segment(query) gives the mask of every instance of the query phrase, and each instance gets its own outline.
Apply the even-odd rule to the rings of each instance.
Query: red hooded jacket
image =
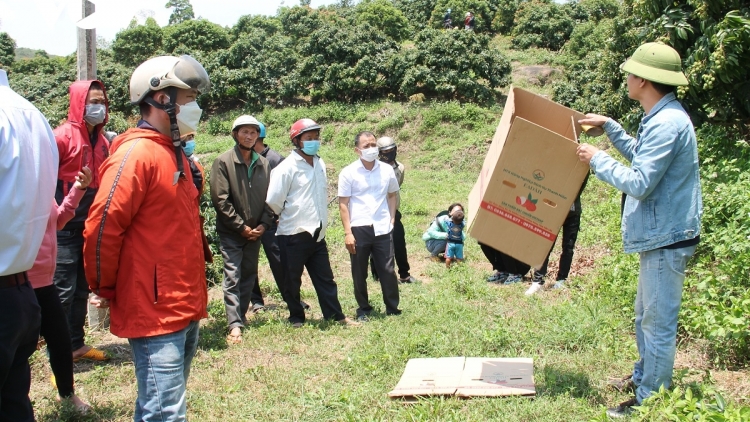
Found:
[[[135,128],[127,131],[113,140],[110,157],[100,167],[101,187],[91,207],[84,231],[84,262],[86,277],[90,287],[97,294],[111,300],[111,332],[119,337],[136,338],[173,333],[206,316],[207,294],[199,212],[198,192],[189,171],[187,159],[183,156],[185,175],[173,186],[173,176],[177,169],[172,141],[168,136],[147,128]]]
[[[75,181],[75,177],[81,169],[82,159],[82,151],[86,150],[87,160],[92,171],[92,180],[84,196],[76,209],[74,217],[65,226],[62,230],[78,230],[83,229],[85,220],[94,197],[98,189],[100,181],[99,168],[109,154],[109,143],[103,133],[103,126],[107,123],[109,106],[104,85],[100,81],[88,80],[75,82],[69,87],[70,101],[68,120],[53,130],[59,153],[59,165],[57,185],[55,199],[59,205],[68,193]],[[90,86],[96,82],[100,84],[105,95],[105,104],[107,111],[104,122],[94,127],[94,132],[90,136],[84,119],[86,100]]]

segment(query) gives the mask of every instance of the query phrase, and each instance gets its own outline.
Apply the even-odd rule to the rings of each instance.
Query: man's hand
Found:
[[[108,299],[101,297],[97,295],[94,295],[90,298],[89,303],[93,305],[97,308],[104,309],[109,308],[110,304]]]
[[[580,144],[577,148],[577,154],[580,160],[585,163],[590,165],[591,160],[596,153],[600,151],[599,149],[589,144],[583,143],[585,144]]]
[[[248,226],[244,226],[244,228],[242,232],[239,234],[243,237],[249,240],[253,240],[251,238],[253,235],[253,229],[252,229]]]
[[[609,117],[591,113],[587,113],[585,118],[578,121],[578,123],[582,125],[597,126],[601,126],[605,124],[609,119]]]
[[[265,227],[261,224],[262,225],[258,225],[255,229],[251,230],[250,235],[251,236],[247,238],[252,241],[256,241],[261,238],[263,234],[265,231]]]
[[[345,244],[346,248],[350,254],[354,255],[356,252],[355,246],[356,244],[356,240],[352,233],[351,235],[351,233],[345,235]]]
[[[83,167],[75,177],[74,187],[80,190],[86,190],[92,179],[92,174],[91,170],[87,167]]]

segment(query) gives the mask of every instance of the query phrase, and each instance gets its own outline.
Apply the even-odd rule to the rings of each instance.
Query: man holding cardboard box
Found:
[[[629,98],[639,101],[645,113],[635,138],[628,135],[618,123],[604,116],[589,114],[578,123],[603,127],[616,149],[632,163],[629,167],[618,162],[606,153],[588,144],[579,145],[577,152],[581,161],[588,163],[596,176],[623,192],[622,230],[625,253],[640,253],[640,270],[635,305],[636,340],[640,358],[635,364],[631,378],[618,386],[634,388],[635,397],[606,412],[610,417],[623,417],[663,385],[667,389],[671,383],[676,345],[676,334],[686,263],[693,254],[699,241],[702,206],[696,137],[690,118],[676,98],[675,87],[689,84],[681,69],[680,55],[669,46],[657,43],[648,43],[639,47],[630,59],[621,64],[621,69],[628,73],[627,82]]]

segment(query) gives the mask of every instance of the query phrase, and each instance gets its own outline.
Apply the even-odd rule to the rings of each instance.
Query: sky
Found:
[[[76,52],[77,32],[76,24],[82,17],[82,0],[0,0],[0,32],[7,32],[16,42],[17,47],[46,50],[49,54],[66,55]],[[97,16],[93,23],[96,27],[97,35],[111,42],[120,30],[127,27],[133,17],[140,17],[141,23],[148,16],[152,16],[162,27],[167,25],[172,10],[164,7],[168,0],[94,0]],[[233,26],[240,16],[251,14],[275,15],[280,6],[294,6],[299,4],[299,0],[190,0],[196,16],[224,26]],[[311,7],[335,3],[334,0],[312,0]]]

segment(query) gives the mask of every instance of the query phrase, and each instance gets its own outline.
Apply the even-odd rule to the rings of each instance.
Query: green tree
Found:
[[[173,54],[187,54],[194,55],[197,51],[210,52],[226,48],[230,45],[227,31],[221,26],[204,19],[188,20],[178,24],[165,27],[163,31],[163,46],[166,52]]]
[[[431,98],[444,99],[457,99],[470,102],[493,102],[496,97],[495,88],[510,85],[511,64],[497,49],[489,47],[490,37],[483,34],[477,34],[467,31],[447,31],[428,28],[418,34],[415,40],[415,48],[405,50],[402,56],[392,67],[403,72],[399,92],[406,97],[420,92]]]
[[[16,44],[15,40],[10,37],[6,32],[0,32],[0,66],[5,67],[11,67],[15,59],[15,54]]]
[[[172,13],[169,19],[169,25],[178,24],[195,18],[193,8],[189,0],[169,0],[164,7],[173,9]]]
[[[365,0],[356,6],[356,21],[360,26],[365,27],[371,26],[380,30],[390,37],[399,42],[408,37],[409,31],[409,22],[401,11],[392,4],[391,0]]]
[[[130,25],[125,29],[117,33],[111,47],[114,60],[128,67],[134,67],[151,57],[158,55],[161,50],[163,42],[163,32],[155,20],[149,17],[145,21],[144,25],[138,25],[135,19],[132,20]]]
[[[514,19],[520,0],[498,0],[496,3],[495,13],[491,25],[492,31],[504,34],[510,34],[513,28]]]
[[[575,21],[570,16],[564,6],[559,5],[548,0],[533,0],[528,2],[522,2],[516,11],[513,32],[513,47],[523,49],[534,47],[546,48],[552,50],[559,50],[568,39],[575,25]]]
[[[424,29],[432,16],[433,10],[436,6],[438,0],[394,0],[393,2],[394,6],[400,10],[404,15],[406,17],[411,29],[411,33],[415,34]]]
[[[315,31],[301,43],[299,51],[298,82],[303,94],[309,94],[314,101],[329,100],[338,100],[349,101],[382,96],[391,88],[387,83],[390,70],[387,65],[390,57],[398,51],[398,46],[395,41],[376,29],[365,27],[328,24]],[[327,40],[323,44],[318,40]]]

